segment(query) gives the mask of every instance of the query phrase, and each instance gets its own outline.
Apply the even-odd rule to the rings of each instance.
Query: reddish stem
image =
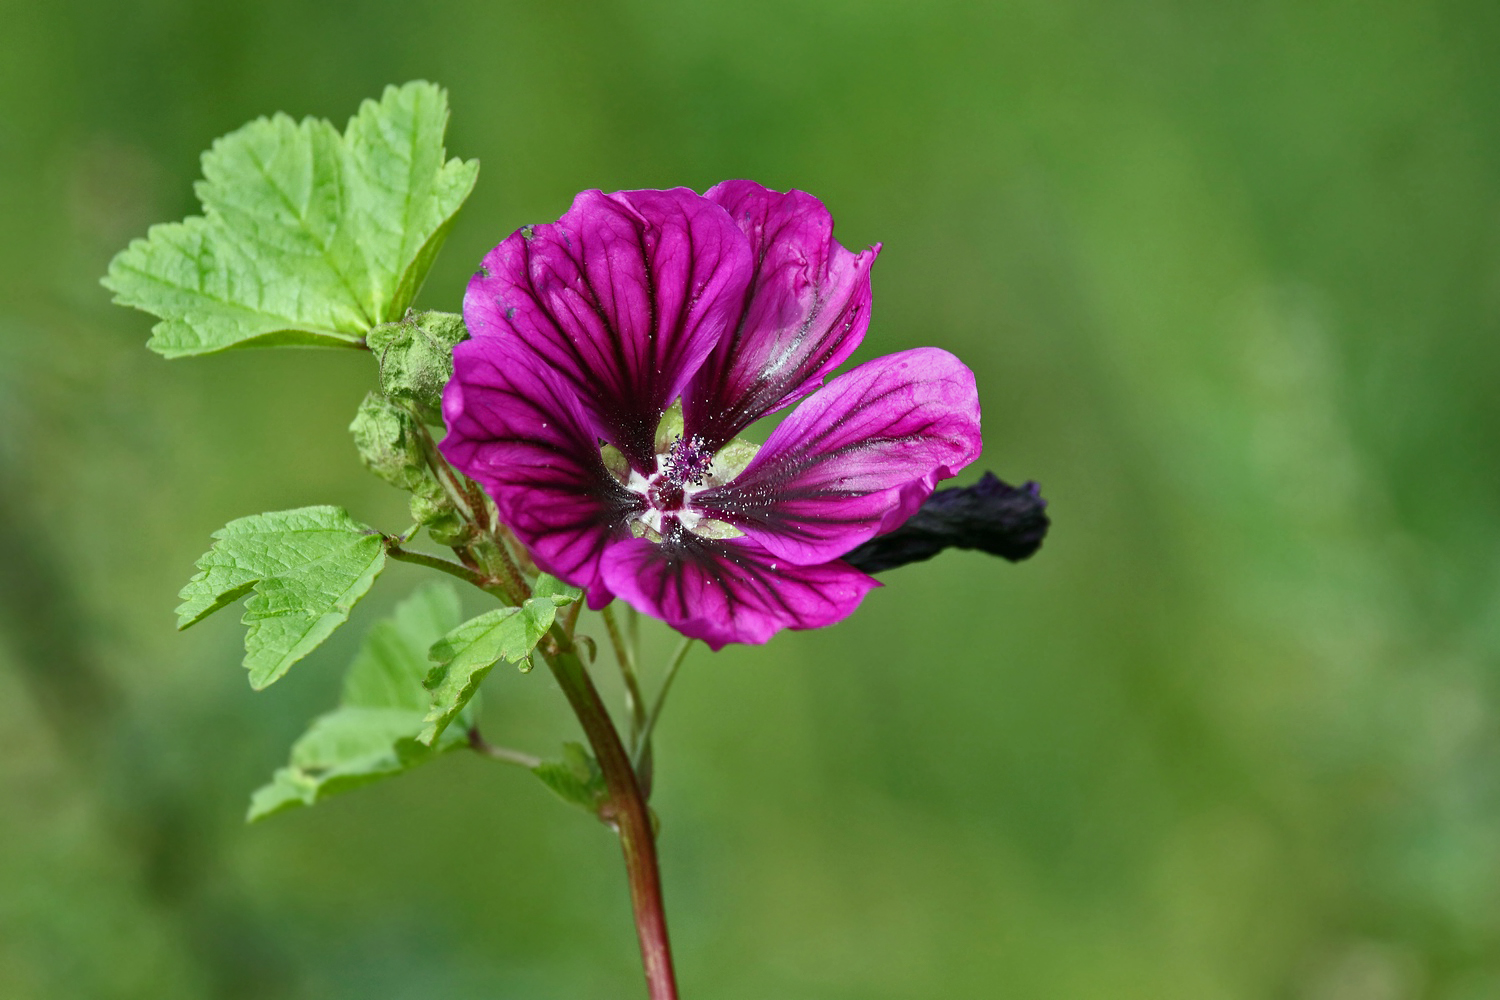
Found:
[[[678,994],[674,976],[651,816],[631,762],[605,706],[566,633],[555,627],[543,653],[584,729],[606,782],[607,798],[600,810],[600,817],[617,831],[621,841],[650,1000],[677,1000]]]

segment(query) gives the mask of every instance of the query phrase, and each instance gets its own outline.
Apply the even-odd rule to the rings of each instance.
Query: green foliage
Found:
[[[242,621],[247,627],[245,661],[252,687],[259,691],[282,676],[290,666],[313,650],[346,621],[353,606],[363,597],[385,564],[383,537],[336,506],[316,506],[239,518],[213,534],[213,547],[197,561],[199,571],[178,594],[183,602],[177,609],[179,630],[190,626],[252,591]]]
[[[582,599],[583,593],[580,589],[567,584],[549,574],[543,573],[538,575],[532,587],[534,599],[551,601],[555,607],[562,607],[576,602]]]
[[[204,179],[195,187],[205,215],[155,227],[114,258],[104,282],[119,302],[159,316],[148,346],[169,358],[250,346],[359,346],[369,329],[402,317],[411,303],[477,176],[478,161],[445,160],[443,138],[448,116],[446,92],[432,84],[416,82],[388,88],[379,102],[366,101],[341,136],[329,121],[308,118],[299,123],[283,114],[257,120],[216,141],[203,158]]]
[[[558,761],[545,761],[531,770],[543,783],[563,800],[595,813],[608,793],[598,761],[582,746],[575,742],[566,742],[563,748],[563,758]]]
[[[419,415],[428,423],[441,424],[441,394],[452,373],[452,352],[454,347],[469,336],[462,317],[456,314],[430,311],[411,314],[395,322],[381,325],[370,331],[366,343],[379,360],[382,392],[390,398],[407,402],[415,406]]]
[[[253,794],[247,819],[253,821],[292,808],[315,803],[329,796],[402,773],[445,752],[467,746],[468,712],[463,713],[464,726],[428,746],[413,738],[423,725],[430,698],[422,682],[428,670],[427,649],[458,622],[460,615],[458,597],[447,583],[423,586],[371,629],[347,673],[339,707],[315,720],[292,748],[289,766],[278,770],[271,781]]]
[[[428,724],[419,737],[422,742],[431,745],[475,695],[484,676],[501,660],[517,664],[528,663],[531,652],[551,627],[558,609],[581,599],[581,592],[543,573],[536,582],[533,596],[518,607],[498,608],[474,618],[453,630],[433,644],[430,655],[434,665],[426,679],[426,686],[432,693],[432,706],[426,718]]]

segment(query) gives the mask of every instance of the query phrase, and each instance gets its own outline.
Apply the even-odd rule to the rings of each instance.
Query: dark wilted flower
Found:
[[[844,556],[845,562],[867,572],[876,573],[931,558],[947,548],[976,550],[1017,562],[1030,558],[1040,547],[1050,526],[1046,500],[1041,496],[1039,484],[1033,481],[1015,488],[987,471],[978,482],[970,486],[935,491],[910,518],[895,530],[870,539]]]

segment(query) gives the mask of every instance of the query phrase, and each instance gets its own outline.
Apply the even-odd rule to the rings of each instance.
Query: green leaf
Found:
[[[555,607],[562,607],[582,599],[583,593],[580,589],[566,584],[551,575],[543,573],[539,575],[533,587],[534,598],[550,600]]]
[[[245,663],[252,687],[259,690],[274,682],[343,624],[385,565],[383,537],[336,506],[316,506],[239,518],[213,534],[214,546],[196,562],[200,570],[178,594],[183,602],[177,609],[179,630],[188,627],[252,591],[241,622],[247,626]]]
[[[299,123],[283,114],[257,120],[216,141],[203,158],[204,179],[195,187],[205,215],[155,227],[115,257],[103,282],[118,302],[159,316],[148,346],[169,358],[251,346],[360,346],[369,329],[404,316],[477,176],[478,161],[445,160],[443,138],[448,116],[446,92],[421,81],[387,88],[380,102],[366,101],[341,135],[328,121],[309,118]]]
[[[475,695],[484,677],[501,660],[514,664],[528,664],[531,652],[551,627],[558,608],[579,600],[583,593],[543,573],[536,582],[533,596],[518,607],[500,608],[487,612],[457,627],[432,645],[429,655],[434,665],[425,681],[431,695],[431,708],[426,717],[427,726],[418,737],[423,743],[432,744]]]
[[[412,493],[408,507],[415,522],[427,529],[431,538],[440,544],[456,546],[465,544],[473,538],[473,529],[458,511],[447,491],[434,475],[427,458],[431,443],[409,404],[396,401],[373,391],[366,395],[349,427],[362,463],[380,478],[392,485]]]
[[[439,637],[453,628],[460,618],[458,597],[448,584],[427,584],[399,605],[392,616],[373,625],[347,673],[340,707],[316,719],[292,748],[290,766],[277,770],[270,783],[253,793],[248,818],[252,821],[298,806],[311,805],[326,797],[405,772],[448,751],[467,746],[468,712],[464,716],[465,725],[428,747],[414,738],[423,725],[430,698],[422,682],[428,670],[427,649]]]
[[[607,795],[607,788],[600,768],[593,756],[577,742],[564,743],[562,761],[545,761],[531,770],[551,790],[565,801],[596,813]]]
[[[443,390],[452,375],[454,347],[469,336],[461,315],[430,311],[411,314],[398,321],[380,326],[370,331],[366,342],[379,361],[382,391],[386,396],[412,404],[427,423],[441,426],[441,399]]]
[[[397,606],[392,616],[377,623],[370,629],[359,652],[346,673],[341,700],[341,705],[377,709],[397,709],[425,713],[431,703],[424,681],[430,669],[428,651],[434,642],[457,626],[461,619],[459,600],[452,586],[446,583],[430,583],[421,587]]]

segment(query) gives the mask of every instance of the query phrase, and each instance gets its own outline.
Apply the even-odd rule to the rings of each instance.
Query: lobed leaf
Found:
[[[447,160],[442,141],[448,118],[447,93],[431,83],[419,81],[387,88],[380,102],[365,101],[342,135],[327,121],[309,118],[298,122],[283,114],[257,120],[216,141],[203,158],[204,178],[195,187],[205,215],[155,227],[115,257],[103,282],[119,302],[159,316],[147,346],[170,358],[252,346],[360,346],[369,329],[405,315],[477,176],[478,161]]]
[[[428,746],[414,739],[424,724],[430,697],[422,684],[429,667],[427,651],[433,642],[454,628],[460,618],[458,598],[448,584],[428,584],[397,606],[392,616],[373,625],[346,674],[340,707],[317,718],[292,747],[289,766],[277,770],[269,783],[253,793],[248,818],[251,822],[291,808],[313,804],[329,796],[400,774],[447,752],[467,745],[466,725]]]
[[[199,571],[178,594],[183,602],[177,609],[179,629],[187,628],[250,592],[241,622],[247,626],[245,663],[252,687],[259,690],[274,682],[343,624],[385,565],[385,549],[381,536],[336,506],[316,506],[239,518],[213,534],[214,544],[197,562]]]
[[[534,599],[551,601],[555,607],[562,607],[576,602],[582,599],[584,593],[580,589],[567,584],[549,574],[541,573],[532,587]]]
[[[524,662],[553,624],[557,609],[581,599],[582,592],[542,573],[535,584],[534,595],[518,607],[499,608],[485,613],[457,627],[432,645],[429,655],[433,665],[425,683],[431,694],[431,708],[426,717],[427,726],[417,738],[430,746],[475,695],[484,677],[501,660],[515,664]]]

